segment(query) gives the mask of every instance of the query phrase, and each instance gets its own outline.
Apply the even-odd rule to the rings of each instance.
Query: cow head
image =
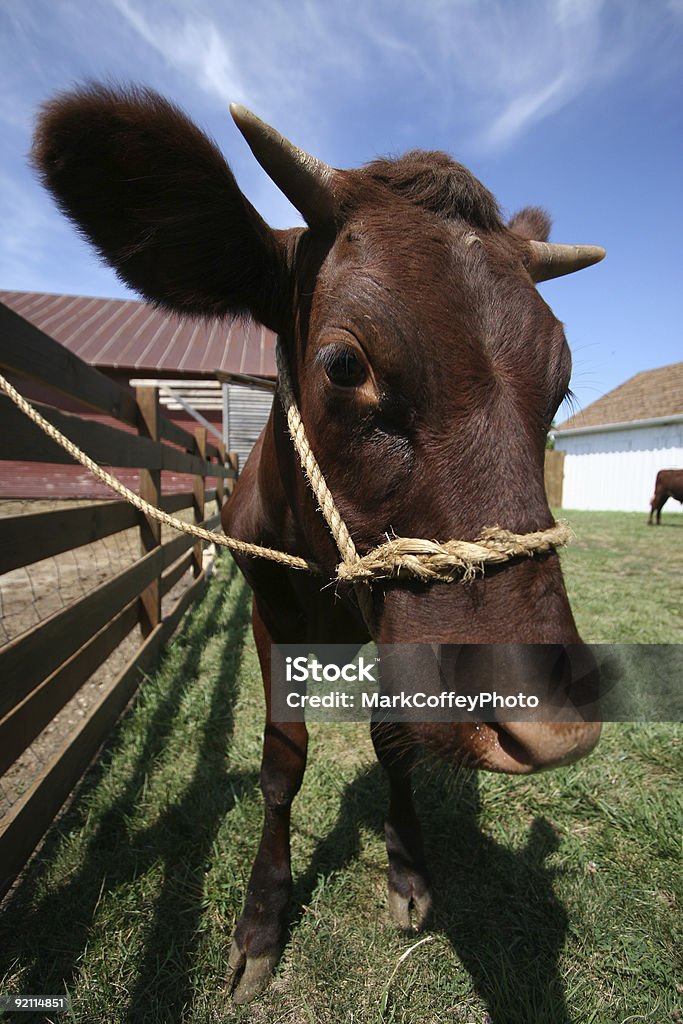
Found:
[[[251,316],[278,332],[284,343],[309,440],[359,552],[381,543],[386,534],[442,540],[475,538],[485,526],[499,525],[520,534],[552,525],[543,482],[544,441],[552,418],[569,387],[570,357],[563,329],[537,291],[536,283],[592,264],[605,254],[598,247],[548,245],[549,222],[542,210],[526,209],[504,224],[493,196],[464,168],[442,153],[412,152],[397,160],[378,160],[354,172],[334,170],[297,149],[240,106],[232,114],[260,163],[305,217],[306,229],[272,230],[245,199],[216,146],[172,105],[147,90],[117,91],[96,85],[56,99],[44,109],[35,140],[33,162],[59,203],[126,283],[160,306],[193,316]],[[528,644],[514,671],[521,686],[534,673],[539,653],[580,642],[567,599],[556,553],[495,569],[468,585],[423,585],[399,580],[374,589],[378,641]],[[502,725],[432,729],[427,739],[449,757],[466,748],[475,764],[507,771],[523,771],[576,758],[596,743],[599,726]],[[285,491],[309,556],[333,569],[339,558],[298,468],[283,429],[274,430]]]

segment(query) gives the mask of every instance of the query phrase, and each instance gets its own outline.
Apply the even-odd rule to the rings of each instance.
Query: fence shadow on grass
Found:
[[[427,862],[432,875],[434,909],[426,931],[445,935],[469,974],[474,988],[485,1004],[494,1024],[570,1024],[558,963],[569,925],[566,910],[553,891],[553,869],[547,866],[546,859],[560,844],[552,827],[543,817],[533,821],[524,848],[515,851],[482,834],[479,824],[480,803],[477,773],[462,771],[455,785],[446,781],[441,766],[431,772],[426,768],[417,771],[416,804],[424,831]],[[376,764],[352,782],[343,794],[340,814],[333,831],[320,842],[306,872],[296,883],[294,897],[297,908],[310,902],[319,877],[344,868],[358,855],[360,846],[359,828],[366,827],[383,833],[383,819],[388,803],[388,790],[382,769]],[[297,909],[294,928],[302,912]]]
[[[111,1017],[137,1023],[147,1020],[181,1020],[192,1000],[192,974],[200,933],[204,876],[215,836],[237,797],[257,784],[256,773],[227,773],[225,755],[234,724],[233,708],[237,695],[236,681],[244,638],[250,619],[250,596],[243,582],[235,583],[236,567],[227,561],[229,579],[224,583],[242,587],[228,621],[220,621],[224,587],[214,586],[204,599],[204,608],[193,610],[182,632],[184,654],[164,697],[152,718],[123,789],[99,823],[84,852],[80,868],[59,887],[40,897],[47,886],[41,883],[64,835],[82,826],[90,795],[104,780],[119,741],[113,736],[97,766],[90,772],[71,808],[59,823],[16,892],[5,916],[5,956],[33,966],[22,980],[22,992],[64,993],[64,986],[74,989],[83,955],[88,946],[103,891],[121,893],[142,874],[159,865],[164,879],[154,902],[153,919],[146,930],[138,961],[137,982],[125,998],[128,1013],[112,1006]],[[201,637],[211,636],[219,627],[224,639],[220,671],[201,736],[194,775],[178,801],[172,800],[153,825],[134,832],[129,826],[144,791],[147,776],[175,728],[183,699],[198,677],[203,646],[193,635],[201,610]],[[139,927],[134,908],[131,912],[131,934]]]

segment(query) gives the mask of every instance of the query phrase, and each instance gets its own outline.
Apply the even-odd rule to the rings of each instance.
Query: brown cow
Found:
[[[408,537],[474,539],[487,524],[525,533],[553,525],[543,486],[544,443],[551,421],[569,386],[570,356],[562,327],[536,290],[535,283],[588,266],[604,256],[601,248],[546,245],[550,222],[541,210],[526,208],[505,225],[493,196],[466,169],[441,152],[411,152],[398,160],[378,160],[358,170],[336,171],[297,149],[241,107],[232,114],[258,160],[303,215],[308,227],[273,231],[245,199],[218,150],[182,113],[149,90],[90,87],[54,100],[43,110],[32,157],[47,187],[123,280],[153,302],[184,314],[231,317],[250,315],[280,334],[309,439],[358,550],[364,554],[393,532]],[[290,807],[303,778],[307,749],[306,724],[272,721],[270,691],[271,643],[366,642],[369,634],[351,590],[265,561],[240,557],[239,564],[254,591],[253,626],[265,684],[267,713],[261,779],[265,805],[264,828],[228,964],[238,1001],[249,999],[264,986],[283,946],[291,884],[289,841]],[[519,643],[515,680],[532,680],[541,659],[563,659],[564,644],[581,645],[566,595],[556,551],[512,561],[465,585],[421,584],[400,577],[372,587],[374,638],[380,643]],[[410,788],[411,751],[419,740],[451,762],[520,774],[571,762],[597,743],[600,725],[497,722],[373,726],[374,747],[390,778],[391,800],[386,829],[390,905],[399,923],[423,922],[430,903],[429,884]],[[278,401],[222,515],[225,532],[312,559],[333,574],[339,556],[293,451]],[[476,651],[467,661],[474,676],[480,672]]]
[[[660,525],[662,508],[670,496],[683,504],[683,469],[660,470],[657,474],[654,494],[650,503],[651,507],[648,522],[649,526],[653,525],[653,516],[656,510],[656,524]]]

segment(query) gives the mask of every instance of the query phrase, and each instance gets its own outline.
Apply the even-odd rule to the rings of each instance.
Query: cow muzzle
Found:
[[[510,774],[529,774],[571,764],[588,754],[597,744],[601,731],[601,722],[553,723],[502,722],[481,724],[479,736],[473,745],[468,763],[486,770]]]
[[[398,645],[384,649],[382,661],[382,688],[393,700],[406,691],[421,695],[420,709],[405,714],[404,727],[417,740],[445,760],[493,771],[514,774],[527,774],[573,763],[591,751],[598,741],[601,730],[599,698],[600,675],[590,649],[581,643],[569,645],[547,644]]]

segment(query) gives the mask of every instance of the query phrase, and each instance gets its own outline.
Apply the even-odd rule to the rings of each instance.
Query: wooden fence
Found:
[[[561,508],[563,504],[564,451],[554,450],[545,451],[544,479],[547,498],[551,508]]]
[[[207,576],[202,568],[202,544],[183,534],[163,543],[159,526],[121,500],[2,518],[0,522],[0,574],[137,527],[140,533],[140,559],[0,648],[0,776],[9,768],[124,639],[140,627],[134,655],[100,695],[85,718],[42,767],[39,775],[0,821],[0,897],[7,891],[138,687],[142,674],[151,671],[186,609],[203,593]],[[191,510],[194,520],[212,529],[219,522],[219,510],[237,475],[236,459],[207,441],[205,428],[190,434],[160,415],[157,389],[142,388],[133,396],[0,303],[0,370],[21,388],[21,378],[45,385],[111,420],[106,424],[40,404],[40,412],[100,464],[138,470],[141,496],[169,513]],[[70,463],[70,457],[0,394],[0,460],[32,461],[55,465]],[[161,473],[191,474],[194,484],[186,493],[162,494]],[[162,616],[162,598],[192,569],[192,581],[168,613]],[[216,501],[217,513],[206,517],[206,502]],[[207,478],[216,481],[214,489],[206,491]]]

